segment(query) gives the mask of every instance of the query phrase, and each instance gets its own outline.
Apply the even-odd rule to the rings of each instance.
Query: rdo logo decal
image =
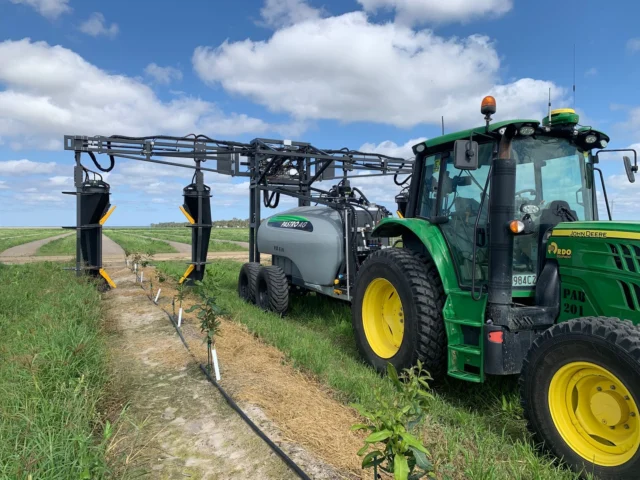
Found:
[[[549,245],[547,250],[549,254],[553,254],[557,256],[559,258],[570,258],[572,255],[572,250],[570,249],[565,249],[561,248],[554,242],[553,242]]]

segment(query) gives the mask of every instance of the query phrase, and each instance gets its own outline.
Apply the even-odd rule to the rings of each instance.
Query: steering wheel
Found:
[[[515,192],[516,197],[517,196],[524,193],[531,193],[535,196],[537,196],[537,191],[534,189],[525,189],[523,190],[522,190]]]

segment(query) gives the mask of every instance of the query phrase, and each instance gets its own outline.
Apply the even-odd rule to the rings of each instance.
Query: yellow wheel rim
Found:
[[[364,295],[362,306],[362,318],[365,335],[368,342],[375,354],[382,358],[391,358],[399,351],[404,335],[404,314],[401,300],[394,286],[387,280],[383,278],[376,278],[368,285]]]
[[[606,369],[590,362],[572,362],[559,369],[550,382],[548,401],[552,418],[559,433],[572,450],[589,462],[603,467],[612,467],[624,464],[634,456],[640,446],[640,430],[637,404],[625,385],[613,374]]]

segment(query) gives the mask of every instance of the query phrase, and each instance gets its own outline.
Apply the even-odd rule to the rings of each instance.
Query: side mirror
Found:
[[[454,144],[454,167],[461,170],[477,170],[479,165],[478,150],[479,150],[477,142],[470,140],[457,140]]]
[[[623,156],[623,160],[627,176],[630,183],[634,183],[635,181],[635,172],[637,168],[631,165],[631,161],[629,157],[627,156]]]

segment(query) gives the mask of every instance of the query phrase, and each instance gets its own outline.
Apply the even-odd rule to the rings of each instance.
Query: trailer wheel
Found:
[[[381,372],[385,371],[387,362],[391,363],[398,369],[410,367],[418,360],[422,361],[426,369],[436,381],[446,374],[446,335],[442,311],[445,296],[441,280],[433,262],[425,257],[413,254],[410,250],[399,248],[388,248],[372,253],[361,266],[356,279],[352,301],[352,321],[358,348],[365,360]]]
[[[280,315],[285,315],[288,309],[289,301],[289,286],[288,281],[284,272],[279,266],[266,266],[259,269],[256,281],[256,302],[258,306],[264,310],[272,311]]]
[[[591,473],[602,479],[637,479],[640,468],[640,346],[640,330],[630,322],[607,317],[587,317],[555,325],[544,332],[534,343],[527,355],[520,380],[522,406],[530,428],[546,448],[580,474]]]
[[[256,281],[261,265],[256,262],[249,262],[243,264],[240,270],[238,281],[238,295],[244,300],[251,303],[255,303],[256,295]]]

